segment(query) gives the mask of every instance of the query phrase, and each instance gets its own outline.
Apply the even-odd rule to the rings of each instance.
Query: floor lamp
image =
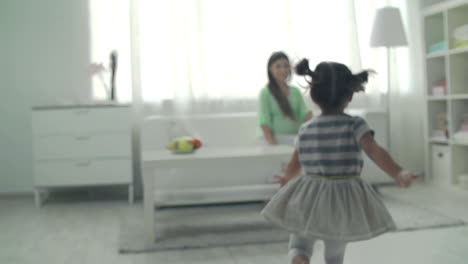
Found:
[[[387,93],[386,100],[387,122],[387,149],[390,151],[391,136],[390,131],[390,106],[391,84],[391,47],[407,46],[407,40],[399,9],[394,7],[385,7],[377,10],[376,13],[372,29],[370,44],[371,47],[385,47],[387,54]]]

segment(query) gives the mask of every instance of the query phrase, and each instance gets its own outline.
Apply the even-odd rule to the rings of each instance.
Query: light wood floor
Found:
[[[38,209],[34,208],[32,198],[9,198],[0,200],[0,263],[46,263],[50,264],[61,263],[71,264],[76,263],[85,264],[98,263],[133,264],[150,263],[203,263],[236,264],[287,263],[287,243],[280,243],[194,250],[170,251],[147,254],[118,254],[118,238],[119,218],[126,214],[142,214],[142,207],[141,203],[130,206],[124,201],[85,199],[55,200]],[[349,244],[344,263],[353,264],[398,264],[402,263],[421,264],[468,264],[468,226],[407,232],[390,233],[368,241]],[[468,222],[468,191],[457,189],[445,189],[431,186],[419,185],[407,190],[390,187],[382,189],[383,193],[401,198],[422,206],[437,210],[444,214],[463,219]],[[318,243],[312,263],[323,263],[323,246]]]

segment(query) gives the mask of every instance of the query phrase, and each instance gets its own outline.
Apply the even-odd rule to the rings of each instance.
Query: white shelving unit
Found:
[[[463,115],[468,114],[468,47],[456,47],[453,32],[456,28],[468,24],[468,0],[452,0],[450,1],[442,1],[426,7],[422,11],[422,20],[424,29],[425,59],[426,113],[425,131],[426,153],[426,171],[430,179],[437,184],[446,185],[458,185],[462,176],[468,174],[468,132],[465,140],[455,136],[459,129]],[[447,133],[436,133],[436,128],[440,127],[442,114],[446,114]],[[433,92],[433,87],[441,84],[441,80],[445,80],[446,92],[442,94]],[[445,42],[445,49],[430,49],[435,44],[440,43]]]

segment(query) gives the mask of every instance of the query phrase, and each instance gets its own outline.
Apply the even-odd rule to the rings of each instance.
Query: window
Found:
[[[187,103],[239,101],[240,100],[256,100],[259,91],[267,83],[267,71],[266,66],[269,55],[275,51],[281,50],[286,52],[294,62],[301,58],[306,57],[310,59],[311,67],[323,60],[333,60],[345,63],[355,70],[360,70],[363,64],[370,68],[385,59],[369,48],[368,41],[376,0],[337,0],[321,1],[299,0],[240,0],[234,1],[220,0],[140,0],[138,10],[133,15],[138,17],[140,71],[142,95],[145,102],[159,103],[172,100]],[[128,0],[115,1],[109,0],[90,0],[92,28],[92,62],[108,62],[110,52],[115,49],[119,51],[119,63],[117,75],[118,98],[125,101],[131,100],[130,49],[130,4]],[[103,93],[99,79],[94,77],[95,96],[102,97]],[[293,84],[303,80],[295,78]],[[355,4],[363,7],[355,10]],[[375,86],[369,85],[370,91]]]
[[[116,85],[116,97],[119,102],[127,102],[131,101],[132,93],[131,84],[130,49],[130,4],[128,0],[121,0],[117,1],[111,0],[89,0],[90,15],[91,51],[91,63],[103,64],[105,71],[94,74],[92,78],[93,92],[93,99],[98,100],[105,100],[108,96],[106,90],[110,89],[110,55],[112,51],[117,51],[117,65],[115,85]]]

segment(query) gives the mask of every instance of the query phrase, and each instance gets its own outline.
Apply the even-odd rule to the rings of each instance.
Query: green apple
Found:
[[[193,150],[194,146],[190,141],[190,138],[183,138],[178,141],[178,150],[183,151],[189,151]]]

